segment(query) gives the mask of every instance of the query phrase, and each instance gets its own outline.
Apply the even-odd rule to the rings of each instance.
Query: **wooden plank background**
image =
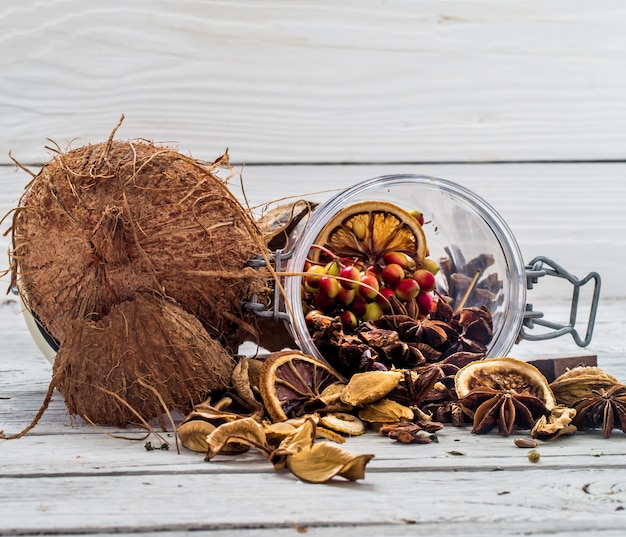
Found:
[[[7,163],[9,149],[21,162],[36,163],[47,159],[46,137],[62,144],[77,137],[82,144],[104,140],[123,112],[128,118],[121,135],[178,142],[182,150],[208,160],[229,147],[236,162],[377,162],[624,159],[626,132],[625,4],[620,0],[532,0],[516,1],[482,0],[316,1],[196,0],[24,0],[0,6],[0,162]]]
[[[488,201],[511,227],[526,260],[540,254],[550,256],[579,276],[596,269],[604,278],[595,336],[589,348],[581,352],[569,338],[515,346],[511,354],[522,359],[588,353],[597,354],[599,364],[622,381],[626,380],[626,283],[626,146],[626,4],[621,0],[396,0],[88,0],[6,0],[0,4],[0,215],[13,208],[30,176],[13,165],[8,152],[35,172],[51,153],[44,146],[93,143],[105,140],[121,115],[127,116],[117,136],[172,143],[199,159],[212,160],[228,148],[253,206],[292,195],[323,200],[332,192],[374,176],[397,173],[429,174],[459,182]],[[69,534],[92,535],[154,533],[169,537],[193,530],[195,535],[281,537],[305,532],[312,537],[337,533],[360,536],[434,534],[490,537],[498,535],[623,535],[626,495],[623,433],[606,442],[595,432],[540,446],[541,462],[533,466],[509,438],[472,436],[467,429],[445,428],[438,444],[400,447],[372,433],[346,443],[350,451],[376,453],[363,483],[336,482],[324,487],[306,485],[286,474],[275,475],[267,463],[250,454],[204,463],[200,454],[144,450],[143,442],[124,442],[70,420],[61,396],[57,393],[38,427],[19,442],[0,442],[0,535]],[[0,429],[16,433],[30,421],[43,399],[52,371],[26,330],[18,302],[11,294],[0,297]],[[567,297],[559,286],[542,285],[528,297],[563,321],[567,314]],[[10,238],[1,236],[0,250],[7,251]],[[6,276],[0,279],[2,292],[9,285]]]

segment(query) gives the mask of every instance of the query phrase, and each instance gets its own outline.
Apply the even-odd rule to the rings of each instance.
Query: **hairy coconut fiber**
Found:
[[[147,294],[137,294],[134,298],[113,306],[99,321],[73,320],[54,361],[52,383],[63,394],[69,413],[103,425],[123,426],[130,423],[148,422],[168,411],[188,412],[197,404],[207,399],[210,394],[228,387],[234,363],[230,355],[215,339],[211,338],[198,320],[171,301]]]
[[[233,353],[244,340],[256,338],[251,315],[242,310],[243,301],[253,292],[262,293],[266,283],[246,262],[262,252],[263,240],[253,220],[227,189],[225,182],[215,175],[218,168],[228,166],[226,156],[211,165],[204,165],[169,148],[157,146],[145,141],[113,141],[112,136],[107,142],[60,152],[40,170],[23,193],[12,222],[12,284],[16,283],[25,303],[37,316],[46,330],[59,342],[63,342],[73,321],[85,319],[98,320],[107,315],[113,306],[128,300],[137,292],[151,292],[170,297],[199,319],[208,332]],[[139,320],[146,315],[138,311]]]

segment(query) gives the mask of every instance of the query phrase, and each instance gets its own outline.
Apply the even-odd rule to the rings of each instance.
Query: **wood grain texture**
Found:
[[[462,185],[481,197],[496,210],[511,229],[527,263],[540,254],[548,256],[580,278],[592,271],[598,271],[602,278],[602,300],[626,299],[626,285],[622,268],[626,263],[626,185],[623,178],[626,173],[626,164],[611,164],[444,165],[294,166],[249,166],[239,168],[243,189],[236,177],[230,183],[233,192],[259,214],[265,204],[278,200],[287,201],[302,198],[324,202],[341,190],[373,177],[392,174],[421,174],[444,178]],[[28,174],[11,166],[0,166],[0,214],[4,215],[17,204],[21,192],[30,179]],[[551,300],[558,298],[569,299],[571,288],[546,278],[529,294],[533,301],[540,301],[545,297]],[[0,252],[8,250],[9,236],[0,236]],[[0,229],[4,232],[9,226],[6,220]],[[0,277],[0,286],[8,279]],[[0,271],[7,266],[0,263]]]
[[[0,115],[0,162],[7,163],[9,149],[21,162],[34,163],[45,161],[47,137],[63,146],[74,137],[85,143],[104,140],[123,112],[128,117],[119,135],[179,142],[182,150],[209,159],[229,147],[236,162],[394,162],[524,159],[623,159],[626,130],[626,69],[624,65],[626,8],[621,0],[608,0],[599,4],[593,0],[469,1],[349,1],[149,0],[25,0],[0,7]]]

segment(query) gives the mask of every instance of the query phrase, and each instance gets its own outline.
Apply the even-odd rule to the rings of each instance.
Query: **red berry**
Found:
[[[366,300],[374,300],[378,294],[379,288],[379,284],[378,279],[374,276],[370,274],[365,274],[361,279],[358,290],[360,295]]]
[[[339,274],[340,278],[340,285],[346,289],[355,289],[357,285],[360,280],[360,271],[353,265],[348,265],[341,270]]]
[[[383,311],[380,305],[376,302],[371,302],[367,304],[366,311],[362,318],[364,322],[365,321],[375,321],[379,319],[383,315]]]
[[[403,279],[405,275],[404,268],[398,264],[392,263],[387,265],[382,269],[381,276],[383,281],[389,286],[394,287]]]
[[[376,299],[376,300],[383,310],[384,311],[390,311],[390,304],[389,299],[395,295],[394,290],[388,287],[383,287],[385,288],[380,289],[379,294]]]
[[[344,327],[348,329],[356,329],[358,324],[357,317],[351,311],[345,310],[340,313],[340,319]]]
[[[431,313],[433,306],[433,301],[432,297],[429,292],[419,292],[416,298],[416,302],[419,310],[422,315],[428,315]]]
[[[420,268],[427,270],[433,274],[434,275],[438,274],[439,268],[437,262],[430,258],[424,258],[420,263]]]
[[[325,273],[325,268],[320,265],[312,265],[308,270],[304,278],[305,285],[311,288],[318,288],[320,280]]]
[[[436,282],[435,277],[433,273],[425,269],[419,269],[413,273],[413,278],[418,282],[419,286],[422,291],[433,291],[436,287]]]
[[[367,303],[362,297],[357,295],[349,306],[349,310],[353,312],[358,318],[362,317],[365,313],[367,305]]]
[[[414,259],[409,256],[403,252],[394,251],[384,254],[383,260],[386,265],[394,264],[398,264],[403,268],[407,270],[414,270],[416,264]]]
[[[351,304],[354,299],[356,295],[356,289],[346,289],[341,287],[336,297],[336,301],[343,306],[347,306]]]
[[[398,283],[395,289],[395,294],[398,299],[404,301],[408,301],[416,297],[420,290],[419,284],[415,280],[411,278],[405,278]]]
[[[339,292],[341,287],[337,279],[327,276],[325,276],[320,279],[319,284],[319,292],[325,295],[329,298],[335,298]]]
[[[336,306],[336,302],[334,298],[331,298],[322,293],[315,294],[314,302],[315,308],[320,310],[324,312],[328,312]]]

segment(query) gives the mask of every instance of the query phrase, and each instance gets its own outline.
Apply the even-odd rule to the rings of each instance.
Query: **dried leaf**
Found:
[[[297,427],[291,423],[283,422],[270,423],[265,420],[262,425],[268,444],[277,447],[284,439],[295,431]]]
[[[259,451],[267,457],[269,457],[271,450],[268,445],[266,436],[262,425],[254,418],[243,418],[236,421],[226,423],[219,426],[207,437],[208,449],[205,460],[209,461],[215,456],[229,446],[233,444],[251,447]]]
[[[287,466],[295,476],[304,481],[312,483],[324,483],[336,476],[340,476],[352,481],[365,478],[365,465],[375,456],[371,454],[356,455],[329,443],[318,443],[287,458]]]
[[[403,377],[403,373],[399,371],[371,371],[363,373],[358,373],[352,376],[347,385],[343,390],[341,394],[341,400],[345,403],[355,407],[359,405],[373,402],[382,398],[395,388]]]
[[[183,446],[188,449],[193,451],[205,453],[207,452],[208,448],[207,436],[217,428],[206,420],[195,419],[181,424],[178,428],[178,435]]]
[[[379,401],[367,404],[359,412],[359,416],[362,420],[373,423],[394,423],[403,419],[411,421],[414,417],[414,413],[412,409],[387,398],[384,398]]]

